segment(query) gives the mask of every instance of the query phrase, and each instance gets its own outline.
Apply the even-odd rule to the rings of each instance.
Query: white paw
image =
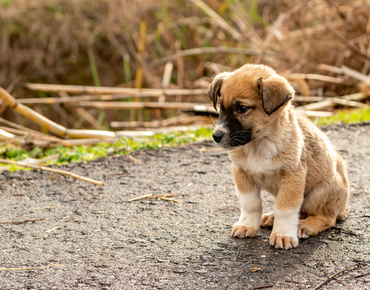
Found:
[[[270,245],[278,249],[290,249],[298,246],[298,239],[297,235],[286,234],[277,232],[272,232],[269,240]]]
[[[243,225],[242,225],[238,222],[239,223],[235,223],[232,230],[232,237],[243,238],[248,237],[252,237],[256,235],[259,230],[259,228],[248,227]]]

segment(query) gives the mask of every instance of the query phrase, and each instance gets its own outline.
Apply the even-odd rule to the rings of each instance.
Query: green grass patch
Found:
[[[61,145],[44,150],[36,146],[32,151],[26,151],[18,146],[10,144],[4,145],[0,145],[0,152],[1,158],[16,161],[24,160],[28,158],[41,159],[58,154],[59,154],[57,159],[46,161],[45,164],[54,165],[66,164],[70,162],[76,162],[93,160],[99,157],[104,157],[108,155],[117,155],[122,154],[126,155],[133,151],[149,149],[157,149],[165,147],[171,147],[186,143],[207,139],[211,139],[212,129],[208,128],[202,128],[194,131],[180,132],[174,132],[163,134],[157,134],[151,137],[125,138],[120,138],[113,144],[103,142],[93,146],[87,146],[83,145],[71,147],[64,147]],[[19,170],[24,168],[12,165],[8,168],[11,171]],[[0,172],[2,166],[8,166],[0,164]]]
[[[321,126],[325,125],[342,124],[350,124],[359,123],[367,121],[370,121],[370,109],[348,109],[346,110],[338,111],[336,114],[330,117],[323,117],[319,118],[317,125]]]

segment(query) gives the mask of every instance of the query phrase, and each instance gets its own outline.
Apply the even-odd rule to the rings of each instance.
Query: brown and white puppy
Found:
[[[232,236],[241,238],[255,236],[261,226],[273,226],[269,244],[277,248],[289,249],[298,245],[298,238],[306,238],[334,226],[337,220],[343,220],[347,218],[346,208],[349,197],[349,185],[346,166],[343,160],[327,137],[310,121],[293,110],[291,103],[295,93],[290,83],[266,65],[246,65],[231,73],[222,73],[216,76],[209,88],[209,95],[215,107],[219,109],[220,117],[213,134],[214,141],[228,151],[233,164],[233,170],[237,194],[241,204],[240,220],[233,225]],[[275,199],[273,212],[262,215],[262,201],[260,196],[261,188],[271,193]]]

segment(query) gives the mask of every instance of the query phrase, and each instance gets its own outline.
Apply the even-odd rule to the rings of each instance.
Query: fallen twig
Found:
[[[37,221],[46,220],[46,218],[42,218],[38,219],[28,219],[21,221],[1,221],[0,224],[17,224],[32,223]]]
[[[170,201],[178,203],[180,203],[180,201],[178,200],[168,198],[164,197],[159,197],[159,199],[163,200]]]
[[[168,198],[174,196],[174,194],[170,194],[162,195],[153,196],[152,194],[147,194],[149,195],[146,195],[135,198],[128,200],[128,202],[137,201],[137,200],[146,199],[159,199],[168,201],[172,201],[178,203],[182,202],[174,199]]]
[[[335,278],[335,276],[336,276],[343,273],[354,269],[360,265],[367,263],[369,263],[369,261],[364,261],[362,262],[358,262],[356,265],[348,267],[342,270],[337,272],[330,276],[325,280],[315,287],[314,290],[316,290],[320,288]]]
[[[353,276],[345,277],[341,279],[334,278],[337,280],[341,281],[351,279],[365,276],[370,275],[370,272],[367,272],[365,273]]]
[[[145,195],[138,197],[128,200],[128,202],[136,201],[137,200],[144,199],[150,197],[152,197],[152,194],[147,194],[149,195]]]
[[[111,173],[105,173],[106,176],[120,175],[129,174],[129,172],[115,172]]]
[[[272,285],[268,285],[255,287],[254,286],[253,290],[262,289],[274,287],[273,283]]]
[[[27,167],[31,168],[38,169],[51,172],[69,176],[78,179],[95,184],[96,185],[103,186],[106,184],[103,182],[94,180],[89,178],[83,177],[73,173],[67,171],[50,168],[22,162],[11,161],[11,160],[0,159],[0,163],[10,164],[19,166],[23,167]]]
[[[145,163],[133,157],[134,156],[129,155],[128,158],[137,163],[140,164],[144,165]]]
[[[55,266],[59,267],[63,267],[62,265],[58,264],[52,264],[45,266],[33,267],[29,267],[13,268],[0,268],[0,271],[9,271],[26,270],[42,269],[49,268]]]

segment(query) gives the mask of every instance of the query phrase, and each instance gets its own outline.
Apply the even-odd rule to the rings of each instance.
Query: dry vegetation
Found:
[[[277,1],[255,0],[248,1],[190,0],[167,1],[163,0],[154,1],[106,0],[95,1],[79,0],[0,0],[0,67],[0,85],[18,99],[51,97],[58,98],[71,96],[68,90],[57,93],[25,90],[24,84],[30,82],[54,84],[83,85],[136,88],[203,89],[207,87],[213,75],[221,71],[235,69],[246,63],[265,63],[287,77],[301,96],[337,97],[359,92],[359,80],[366,84],[370,66],[370,6],[366,0],[340,1],[328,0],[308,1],[283,0]],[[72,106],[64,103],[42,104],[31,101],[26,105],[67,128],[90,128],[109,129],[111,122],[125,121],[121,127],[142,126],[141,122],[168,118],[178,116],[180,111],[159,106],[153,109],[141,109],[138,114],[130,105],[126,110],[114,110],[115,106],[92,105],[83,107],[76,103]],[[135,101],[204,103],[208,102],[206,94],[191,95],[161,94],[140,98],[134,94],[114,96],[122,103]],[[39,130],[36,126],[1,103],[0,112],[5,119]],[[172,125],[192,122],[185,118],[167,121]],[[362,106],[358,103],[346,104],[338,99],[329,106],[338,105]],[[361,74],[356,76],[352,71],[346,71],[346,66]],[[205,122],[203,118],[194,118],[194,122]],[[126,121],[140,121],[131,124]],[[157,126],[152,122],[148,126]]]

